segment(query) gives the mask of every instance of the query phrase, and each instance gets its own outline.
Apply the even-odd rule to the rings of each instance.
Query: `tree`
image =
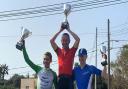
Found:
[[[23,75],[14,74],[9,80],[4,80],[0,81],[0,89],[20,89],[21,78],[25,78],[24,77]]]
[[[1,66],[0,64],[0,80],[4,80],[5,73],[6,74],[8,74],[8,66],[6,64],[2,64]]]
[[[120,51],[117,57],[117,60],[116,61],[111,63],[111,68],[113,75],[111,84],[112,88],[113,89],[128,89],[128,45],[124,45],[122,49],[120,49]]]
[[[15,88],[20,88],[21,80],[21,78],[25,78],[23,77],[25,76],[16,74],[14,75],[8,80],[8,84],[12,84]]]

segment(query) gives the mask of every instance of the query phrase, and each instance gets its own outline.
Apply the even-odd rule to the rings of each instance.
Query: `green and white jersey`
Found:
[[[53,89],[53,85],[55,89],[57,89],[57,76],[55,72],[53,71],[51,70],[53,69],[47,68],[48,69],[44,68],[40,67],[41,66],[36,65],[30,60],[26,51],[25,47],[24,46],[23,51],[24,58],[27,64],[36,72],[38,77],[37,82],[37,89]]]
[[[54,76],[51,70],[49,69],[43,69],[39,71],[37,75],[38,75],[38,81],[37,81],[39,85],[38,84],[38,89],[52,89],[53,82]]]

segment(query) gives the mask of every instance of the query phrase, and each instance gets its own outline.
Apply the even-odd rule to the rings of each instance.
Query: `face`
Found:
[[[80,64],[84,64],[86,62],[87,56],[88,55],[83,55],[85,56],[80,56],[79,59]]]
[[[50,59],[50,57],[46,55],[44,55],[43,63],[46,68],[49,68],[50,66],[50,62],[51,64],[52,59]]]
[[[65,35],[63,35],[61,39],[61,41],[63,48],[65,48],[69,47],[70,40],[69,36]]]

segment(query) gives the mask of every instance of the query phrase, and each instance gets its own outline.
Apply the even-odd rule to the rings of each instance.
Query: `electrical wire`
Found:
[[[20,11],[29,10],[38,9],[44,7],[45,7],[58,6],[59,5],[69,3],[71,4],[72,3],[83,1],[85,0],[76,0],[74,1],[66,2],[57,4],[53,4],[42,6],[35,7],[31,8],[20,9],[16,10],[4,11],[0,12],[1,13],[11,12]]]
[[[87,7],[87,2],[84,4],[81,3],[81,6],[80,5],[78,5],[79,7],[77,7],[77,10],[72,10],[72,12],[82,11],[82,10],[94,9],[94,8],[105,7],[105,6],[116,5],[117,4],[127,3],[128,1],[120,1],[120,0],[118,0],[118,3],[117,0],[114,1],[108,1],[108,2],[106,2],[106,3],[110,3],[110,4],[104,5],[105,4],[105,2],[102,1],[102,3],[100,3],[98,2],[98,3],[96,1],[95,4],[93,2],[92,5],[88,5],[93,7],[83,8],[83,9],[81,9],[82,8],[82,5],[85,5],[83,7]],[[53,11],[52,11],[53,13],[46,14],[46,12],[43,12],[43,13],[45,13],[44,15],[38,15],[38,16],[30,16],[30,17],[20,17],[20,18],[13,18],[13,19],[2,19],[0,21],[8,21],[8,20],[18,20],[18,19],[35,18],[35,17],[41,17],[41,16],[50,16],[51,15],[61,14],[61,13],[64,13],[61,11],[61,9],[56,11],[60,11],[60,12],[57,12],[55,13],[55,12],[53,12],[55,10],[53,9]],[[99,4],[103,4],[99,6],[93,6],[93,5],[99,5]],[[115,3],[110,3],[110,2],[115,2]],[[42,13],[42,12],[39,12],[39,13]],[[45,9],[47,11],[47,9]],[[15,13],[14,15],[16,15]],[[90,1],[91,2],[91,1]],[[120,1],[120,2],[119,1]],[[90,4],[90,3],[89,4]],[[97,3],[97,4],[96,3]],[[99,3],[99,4],[98,3]],[[76,4],[75,4],[76,5]],[[75,7],[74,7],[75,8]],[[29,12],[30,13],[30,12]],[[32,13],[32,12],[31,12]],[[34,13],[34,12],[33,12]],[[20,13],[21,14],[21,13]],[[24,13],[23,13],[24,14]],[[37,14],[37,13],[36,13]],[[5,14],[4,15],[5,15]],[[2,16],[2,15],[1,16]]]

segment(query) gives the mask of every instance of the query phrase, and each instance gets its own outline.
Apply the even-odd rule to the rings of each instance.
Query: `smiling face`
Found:
[[[50,66],[51,61],[52,63],[52,56],[50,52],[46,52],[44,55],[43,59],[43,63],[45,68],[49,68]]]
[[[66,33],[65,32],[62,36],[61,41],[62,47],[65,48],[69,48],[70,38],[68,34]]]

